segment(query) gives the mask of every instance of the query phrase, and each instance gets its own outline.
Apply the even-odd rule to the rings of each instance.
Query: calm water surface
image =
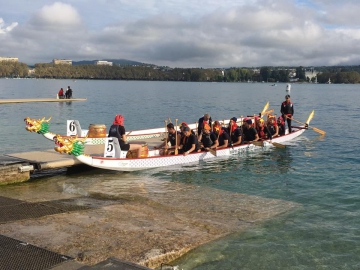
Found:
[[[216,163],[197,164],[184,170],[176,169],[153,170],[127,174],[100,171],[96,173],[69,176],[64,174],[46,178],[14,187],[1,187],[2,191],[22,193],[22,189],[41,189],[50,193],[54,190],[85,195],[95,189],[105,194],[125,192],[129,187],[145,181],[154,192],[172,192],[177,183],[181,183],[296,202],[301,206],[291,212],[254,226],[244,232],[232,235],[197,248],[175,262],[180,268],[187,269],[360,269],[360,182],[359,177],[360,85],[331,85],[293,84],[290,97],[295,104],[295,119],[305,121],[311,110],[315,108],[315,116],[310,124],[328,132],[324,138],[309,130],[296,140],[286,149],[273,149],[258,155],[241,159],[237,157]],[[59,89],[70,85],[74,91],[74,97],[87,97],[87,102],[59,103],[36,103],[0,105],[0,136],[1,154],[53,148],[53,144],[39,135],[27,132],[23,121],[25,117],[39,118],[52,116],[50,131],[64,133],[66,119],[78,119],[85,129],[91,123],[101,123],[109,126],[117,113],[124,114],[126,130],[161,127],[167,117],[191,123],[208,111],[214,119],[226,119],[236,116],[258,113],[268,100],[277,113],[285,94],[285,83],[273,87],[269,84],[226,83],[185,83],[163,82],[42,80],[10,80],[0,79],[0,98],[39,98],[54,97]]]

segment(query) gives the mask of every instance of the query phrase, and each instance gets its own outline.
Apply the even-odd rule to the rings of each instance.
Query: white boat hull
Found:
[[[118,171],[135,171],[177,165],[182,165],[215,158],[215,156],[209,152],[192,153],[186,156],[182,155],[177,155],[159,156],[159,150],[149,150],[149,157],[143,158],[114,158],[94,156],[82,155],[75,157],[81,162],[90,166],[103,169]],[[224,157],[239,154],[250,151],[260,151],[272,146],[270,142],[264,140],[264,147],[259,147],[252,144],[249,144],[219,149],[215,152],[217,157]],[[284,136],[273,138],[272,142],[283,143],[291,140],[301,135],[306,129],[298,129],[298,130]]]

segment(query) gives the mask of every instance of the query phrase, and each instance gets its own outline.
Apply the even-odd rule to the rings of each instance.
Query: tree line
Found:
[[[18,77],[22,78],[29,77],[55,79],[94,79],[117,80],[145,80],[168,81],[190,81],[203,82],[207,81],[220,82],[246,82],[250,81],[255,82],[289,82],[290,78],[289,76],[292,69],[296,69],[296,76],[299,82],[314,82],[315,78],[310,79],[305,76],[305,68],[301,66],[296,68],[282,67],[261,67],[257,73],[254,69],[246,68],[238,68],[234,67],[226,69],[181,68],[177,68],[171,69],[167,67],[137,66],[118,66],[92,65],[88,64],[75,66],[62,64],[44,63],[35,64],[35,72],[29,76],[29,67],[24,62],[0,62],[0,77]],[[317,83],[327,83],[330,79],[332,83],[360,83],[360,66],[345,67],[321,67],[316,69],[323,71],[317,74]]]
[[[3,61],[1,62],[0,63],[0,77],[9,77],[14,78],[14,77],[18,78],[19,77],[23,78],[28,76],[29,72],[29,68],[27,64],[19,62]]]

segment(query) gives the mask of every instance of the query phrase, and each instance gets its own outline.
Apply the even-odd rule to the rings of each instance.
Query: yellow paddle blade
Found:
[[[312,119],[314,116],[314,111],[313,109],[305,123],[308,124],[309,124],[309,123]]]
[[[269,100],[265,105],[262,111],[261,112],[262,115],[269,107]]]
[[[262,113],[261,116],[262,116],[266,115],[271,114],[274,112],[274,109],[270,109],[272,110],[268,110]]]
[[[325,135],[326,133],[326,132],[317,128],[311,127],[314,131],[322,135]]]

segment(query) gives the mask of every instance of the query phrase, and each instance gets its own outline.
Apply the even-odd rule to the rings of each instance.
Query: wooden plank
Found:
[[[16,153],[5,155],[10,157],[19,158],[33,164],[39,164],[38,168],[45,169],[50,169],[70,167],[76,165],[83,164],[72,155],[64,154],[57,153],[54,149],[47,149],[47,150],[27,152]],[[89,145],[85,147],[84,152],[85,154],[94,155],[103,155],[104,149],[104,144],[100,145]]]
[[[85,101],[88,99],[86,98],[79,98],[65,99],[47,98],[38,98],[34,99],[0,99],[0,104],[17,103],[22,103],[41,102],[64,102],[81,101]]]

